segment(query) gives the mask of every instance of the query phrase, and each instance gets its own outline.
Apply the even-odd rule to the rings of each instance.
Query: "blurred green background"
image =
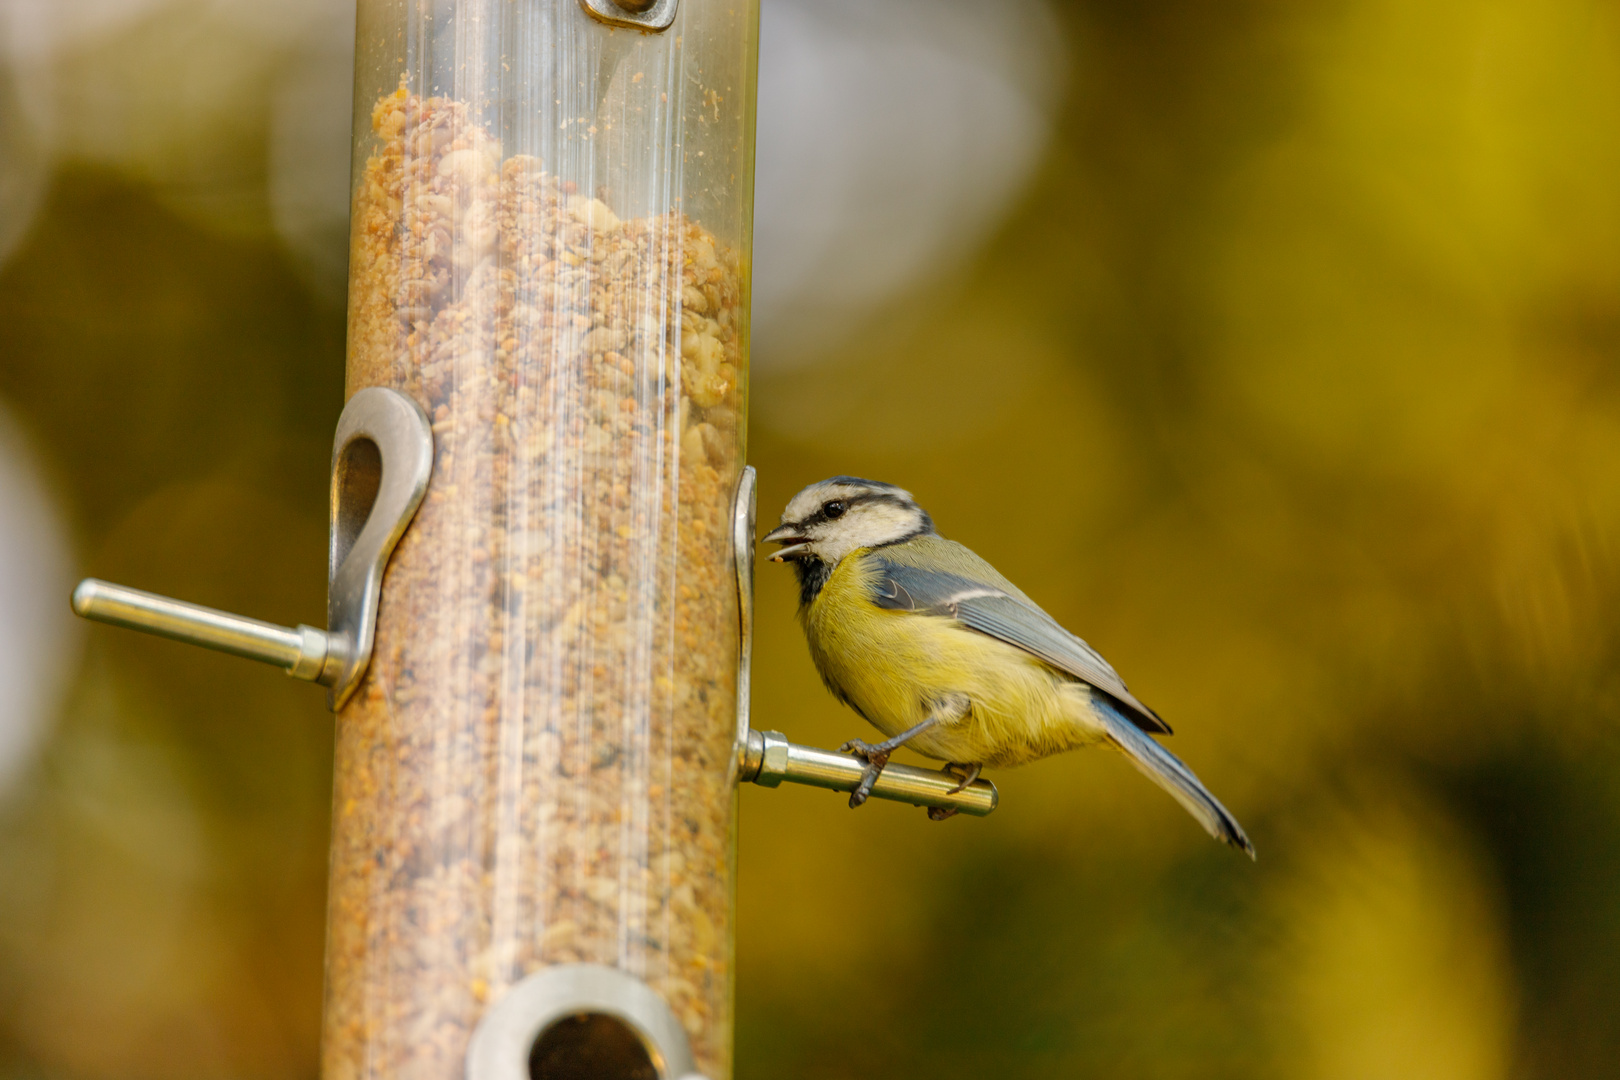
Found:
[[[737,950],[739,1077],[1571,1078],[1620,1075],[1620,191],[1620,7],[1577,0],[1094,3],[1054,4],[1053,25],[1067,57],[1034,171],[972,253],[864,313],[808,362],[756,357],[751,444],[766,522],[801,485],[841,471],[896,482],[1105,656],[1178,730],[1171,743],[1243,821],[1260,851],[1256,865],[1209,841],[1177,806],[1111,754],[1079,754],[996,775],[1003,806],[991,819],[928,823],[921,812],[803,789],[743,791]],[[160,5],[77,36],[49,56],[14,47],[3,89],[0,405],[51,495],[72,562],[61,577],[85,572],[281,622],[323,622],[326,459],[342,391],[343,314],[327,267],[290,242],[273,184],[274,117],[301,55],[271,17],[247,22],[203,2]],[[312,1078],[317,1072],[331,727],[320,694],[274,671],[123,632],[55,628],[60,704],[0,789],[0,1078]],[[790,571],[760,567],[754,722],[825,747],[866,732],[820,688],[796,625]],[[56,134],[36,154],[26,121],[44,79]]]

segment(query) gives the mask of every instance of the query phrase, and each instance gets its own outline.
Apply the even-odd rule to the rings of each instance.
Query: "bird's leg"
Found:
[[[860,782],[850,797],[849,804],[852,809],[860,806],[867,800],[877,779],[888,762],[892,751],[922,732],[939,723],[957,720],[968,712],[968,700],[958,695],[953,696],[937,704],[928,717],[913,727],[877,744],[869,744],[859,739],[847,741],[840,748],[840,752],[847,752],[867,763]]]
[[[952,789],[948,794],[957,794],[973,783],[980,775],[983,767],[981,763],[966,764],[954,763],[947,763],[944,767],[944,771],[958,777],[960,781],[957,786]]]
[[[897,737],[877,744],[869,744],[859,739],[850,740],[840,746],[840,752],[848,752],[866,764],[860,782],[849,798],[849,805],[852,809],[860,806],[866,801],[876,780],[889,761],[892,750],[908,736],[929,726],[932,720],[927,720]]]

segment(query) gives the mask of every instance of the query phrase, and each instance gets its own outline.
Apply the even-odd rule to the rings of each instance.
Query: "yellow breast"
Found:
[[[1101,733],[1089,707],[1089,689],[1014,646],[969,629],[951,618],[878,608],[870,599],[873,574],[864,550],[842,559],[816,597],[800,611],[812,657],[829,686],[886,735],[895,735],[925,720],[937,702],[959,694],[971,701],[971,714],[952,726],[929,729],[907,745],[928,757],[964,763],[1014,764],[1097,741]]]

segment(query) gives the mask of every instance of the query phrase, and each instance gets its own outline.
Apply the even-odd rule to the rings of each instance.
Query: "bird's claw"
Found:
[[[961,792],[978,778],[982,770],[982,764],[964,764],[949,762],[943,766],[943,771],[958,778],[960,782],[947,793],[953,795]],[[955,816],[959,811],[954,807],[936,807],[927,808],[928,819],[935,821],[943,821]]]
[[[983,765],[978,763],[966,765],[952,762],[945,765],[943,771],[957,777],[960,782],[947,793],[949,794],[958,794],[975,781],[980,775]]]
[[[859,784],[850,795],[849,805],[852,809],[861,806],[868,798],[876,781],[889,760],[890,752],[879,749],[859,739],[846,741],[840,748],[840,752],[849,753],[864,762],[866,766]]]

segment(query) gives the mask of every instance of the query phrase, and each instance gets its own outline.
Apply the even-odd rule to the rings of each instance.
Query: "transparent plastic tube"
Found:
[[[484,1011],[521,977],[548,965],[589,960],[625,970],[657,990],[687,1032],[699,1070],[715,1080],[730,1076],[732,1014],[733,749],[739,640],[728,521],[744,451],[756,4],[750,0],[681,0],[673,26],[660,34],[608,27],[570,0],[360,0],[347,392],[378,384],[409,392],[432,418],[437,453],[429,492],[385,577],[374,656],[363,685],[338,718],[324,1059],[326,1079],[461,1077],[468,1039]]]

